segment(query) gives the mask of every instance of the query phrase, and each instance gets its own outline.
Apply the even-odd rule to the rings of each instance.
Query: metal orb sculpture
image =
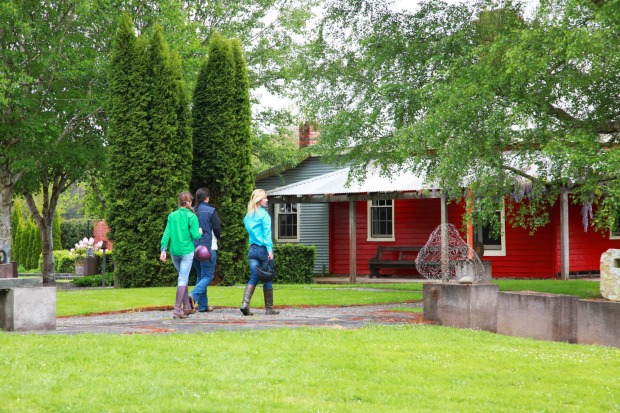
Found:
[[[475,250],[469,247],[460,235],[456,227],[452,224],[440,224],[433,232],[425,245],[419,253],[416,259],[416,267],[419,273],[427,279],[440,280],[444,282],[479,283],[484,279],[485,270]]]

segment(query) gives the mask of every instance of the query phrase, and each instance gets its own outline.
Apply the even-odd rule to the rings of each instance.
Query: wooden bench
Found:
[[[409,268],[417,271],[415,261],[419,253],[423,246],[385,246],[379,245],[376,254],[369,262],[370,272],[370,278],[379,277],[381,268]]]

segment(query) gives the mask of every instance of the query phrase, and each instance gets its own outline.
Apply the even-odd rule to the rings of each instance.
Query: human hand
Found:
[[[273,252],[269,252],[268,255],[268,260],[273,260],[274,258],[274,254]]]
[[[203,230],[200,226],[199,228],[199,231],[202,236],[203,234]]]
[[[165,251],[161,251],[160,257],[160,261],[165,262],[166,262],[166,251],[164,250]]]

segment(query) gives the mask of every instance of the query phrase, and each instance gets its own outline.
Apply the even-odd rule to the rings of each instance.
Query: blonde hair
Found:
[[[247,208],[248,210],[248,214],[251,215],[259,210],[260,206],[259,205],[260,201],[266,197],[267,195],[265,190],[261,189],[256,189],[252,192],[251,197],[251,199],[248,204]]]
[[[186,191],[184,191],[179,194],[178,201],[178,206],[182,208],[186,208],[192,211],[193,211],[192,205],[193,197],[191,193]]]

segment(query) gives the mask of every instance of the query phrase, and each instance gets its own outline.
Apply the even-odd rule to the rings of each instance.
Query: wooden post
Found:
[[[350,241],[349,250],[349,263],[350,283],[356,283],[356,202],[353,200],[349,200],[349,243]]]
[[[449,247],[447,225],[448,223],[448,216],[447,199],[446,195],[442,191],[441,202],[441,221],[442,227],[441,234],[441,260],[442,282],[447,282],[449,277],[449,256],[448,249]]]
[[[560,200],[560,231],[561,241],[560,246],[561,268],[561,280],[569,280],[570,265],[569,258],[569,212],[568,208],[569,204],[568,195],[568,191],[563,191]]]

